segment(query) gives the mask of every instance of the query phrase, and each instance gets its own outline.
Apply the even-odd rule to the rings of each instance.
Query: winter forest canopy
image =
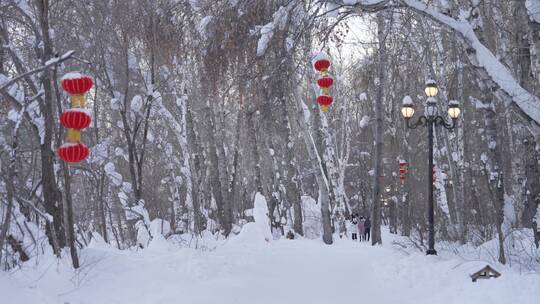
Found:
[[[437,84],[436,109],[448,121],[447,106],[459,105],[460,113],[455,129],[433,128],[434,230],[437,250],[522,271],[540,271],[540,0],[95,0],[0,0],[0,272],[8,273],[57,259],[82,272],[89,264],[84,252],[99,244],[117,252],[146,251],[159,242],[178,249],[214,250],[219,244],[261,233],[268,242],[294,236],[294,242],[312,239],[341,249],[340,235],[350,235],[348,222],[353,214],[372,219],[370,245],[382,244],[420,254],[428,249],[428,199],[429,193],[428,128],[409,129],[402,115],[402,104],[415,106],[415,118],[424,114],[426,80]],[[89,149],[89,156],[80,163],[68,164],[58,157],[57,150],[71,136],[59,122],[62,113],[70,108],[70,97],[62,88],[61,80],[74,71],[91,77],[94,85],[86,95],[85,109],[93,121],[81,134],[81,140]],[[334,82],[328,94],[334,99],[327,112],[317,104],[319,74],[313,63],[326,56],[332,62],[328,71]],[[539,276],[529,281],[540,286]]]

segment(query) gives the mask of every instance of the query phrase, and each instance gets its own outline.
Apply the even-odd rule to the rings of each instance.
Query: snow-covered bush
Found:
[[[301,198],[304,220],[304,237],[312,239],[320,238],[322,234],[321,213],[320,205],[310,196],[302,196]]]

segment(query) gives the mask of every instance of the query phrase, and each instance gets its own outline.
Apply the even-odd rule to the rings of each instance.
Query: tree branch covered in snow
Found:
[[[522,87],[508,69],[479,39],[475,34],[473,25],[462,15],[456,18],[443,14],[436,9],[425,2],[417,0],[396,0],[392,1],[384,0],[374,0],[365,2],[361,1],[342,1],[344,4],[353,5],[355,9],[362,11],[370,9],[380,10],[384,9],[401,7],[409,9],[451,29],[463,39],[468,48],[467,52],[475,65],[479,68],[485,69],[492,81],[494,81],[504,93],[508,95],[512,101],[523,114],[524,118],[532,123],[530,131],[538,136],[540,133],[540,98]],[[326,2],[336,3],[341,1],[335,1],[329,0]]]
[[[35,74],[48,69],[52,67],[60,64],[65,61],[69,59],[74,55],[75,51],[69,51],[59,57],[56,57],[49,60],[44,65],[34,69],[12,78],[3,81],[0,85],[0,91],[4,91],[10,86],[20,80],[31,75]]]

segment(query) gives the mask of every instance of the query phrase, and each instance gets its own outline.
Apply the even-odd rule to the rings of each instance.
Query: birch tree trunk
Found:
[[[333,244],[332,234],[332,230],[329,206],[330,202],[328,181],[324,172],[321,158],[316,148],[315,142],[310,132],[306,119],[304,111],[308,111],[310,110],[304,109],[305,105],[301,96],[300,87],[295,87],[296,83],[293,82],[291,92],[293,92],[293,100],[296,106],[296,117],[292,116],[293,110],[289,111],[291,121],[294,120],[298,123],[300,133],[305,143],[310,162],[314,167],[314,173],[319,189],[319,196],[318,201],[321,205],[321,213],[323,232],[323,241],[327,244]]]
[[[483,159],[484,165],[484,174],[488,184],[488,188],[496,219],[495,221],[499,243],[499,255],[498,259],[500,263],[505,264],[506,260],[504,249],[504,233],[503,229],[505,197],[504,184],[502,168],[502,159],[501,150],[497,136],[498,132],[496,123],[495,122],[496,116],[495,105],[491,103],[491,105],[486,108],[485,118],[486,124],[486,133],[488,144],[488,152]]]

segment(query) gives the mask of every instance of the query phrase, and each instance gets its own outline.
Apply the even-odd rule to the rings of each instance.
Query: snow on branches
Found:
[[[290,6],[285,7],[281,6],[273,15],[273,20],[260,28],[260,32],[261,36],[258,41],[257,50],[257,56],[263,56],[265,53],[270,41],[272,38],[275,30],[283,30],[287,22],[289,15]]]

